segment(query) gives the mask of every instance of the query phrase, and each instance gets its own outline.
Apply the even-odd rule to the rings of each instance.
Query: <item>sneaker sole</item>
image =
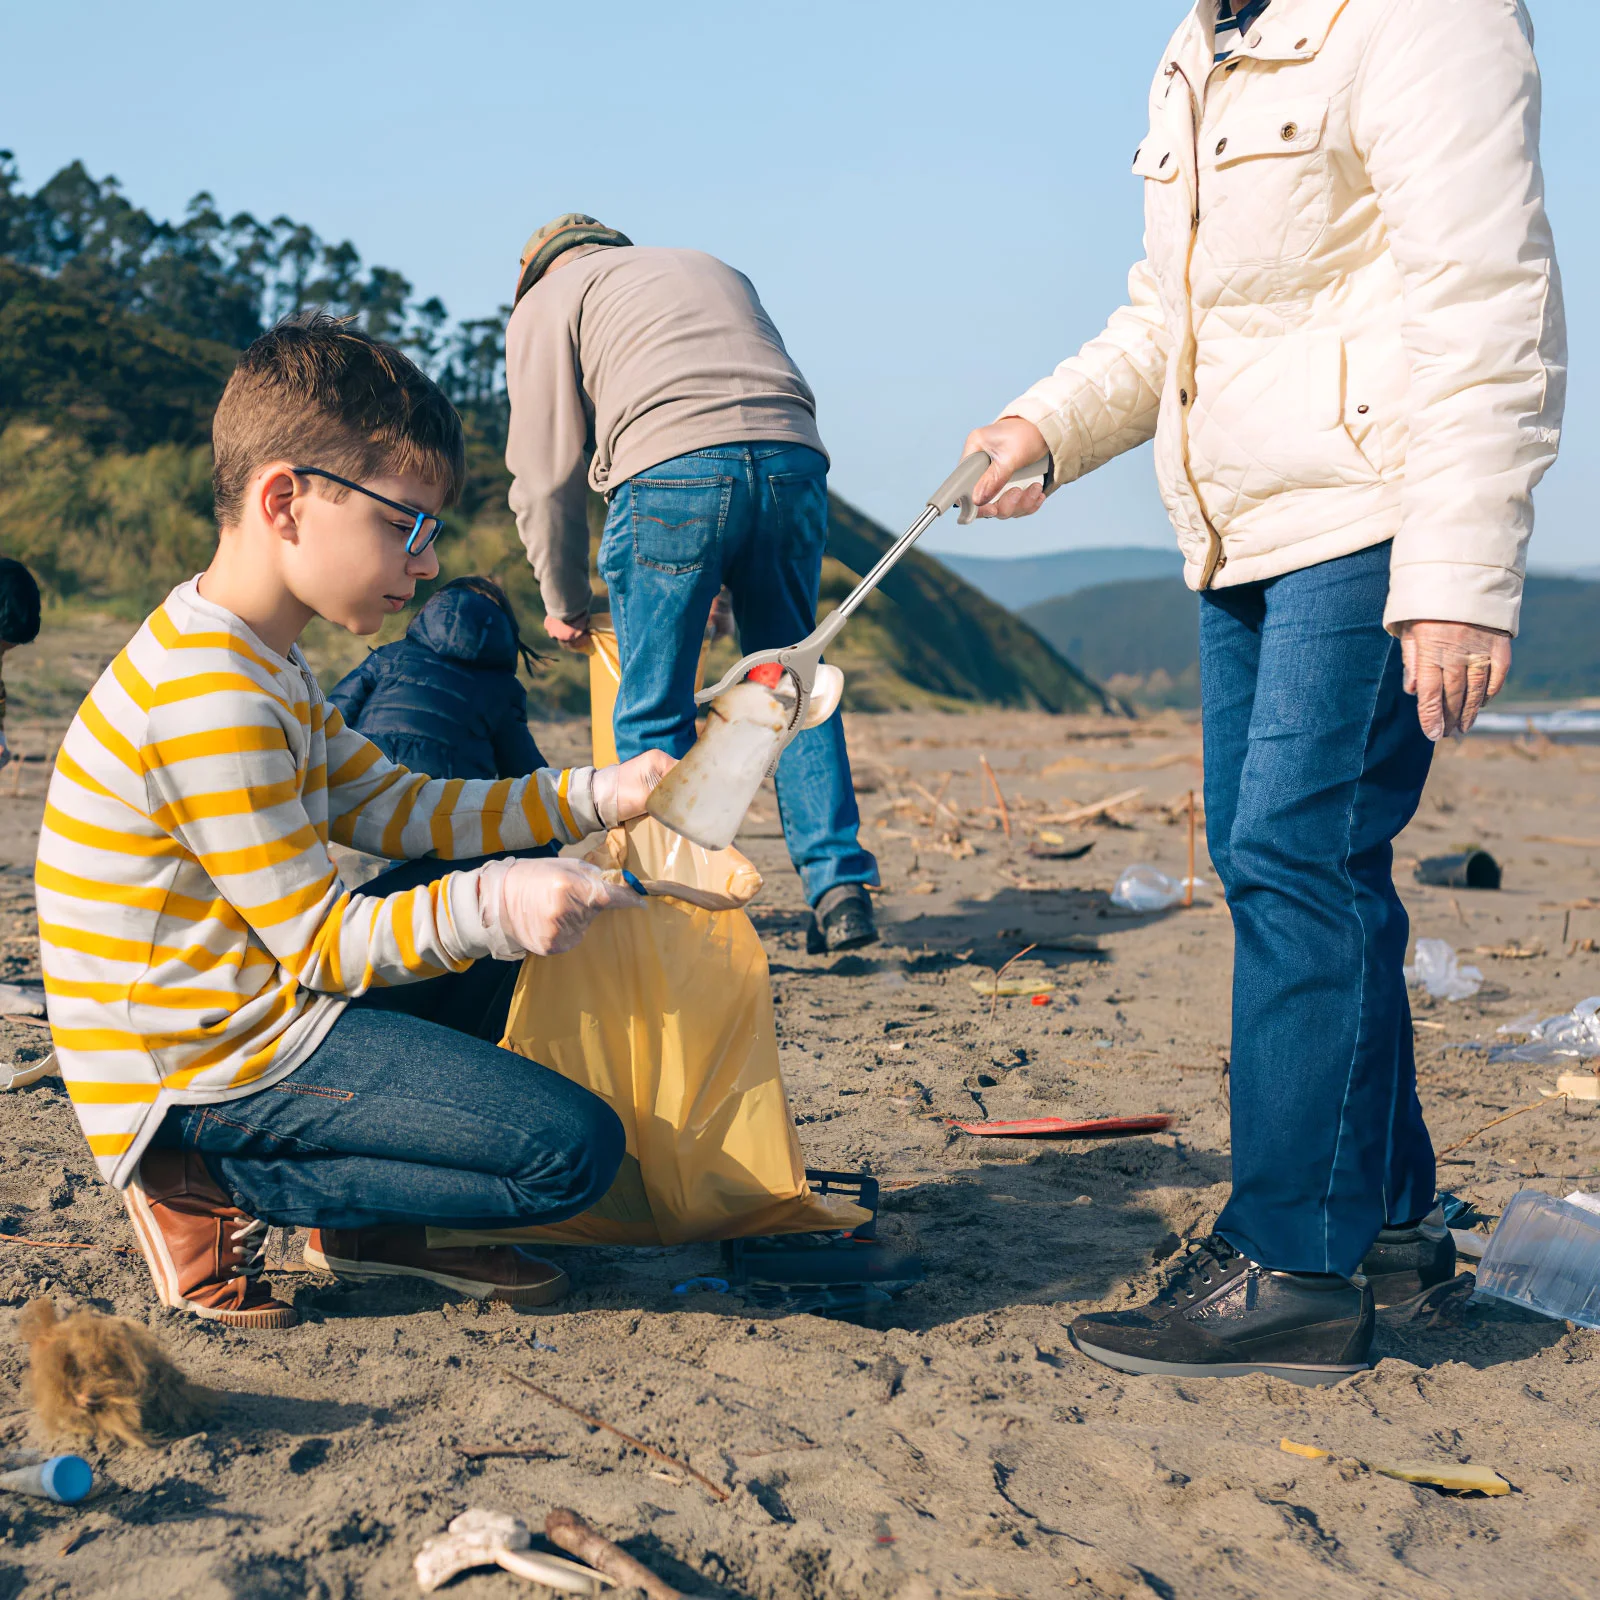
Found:
[[[1115,1370],[1134,1375],[1158,1375],[1188,1377],[1237,1377],[1260,1373],[1309,1387],[1332,1385],[1355,1373],[1370,1370],[1370,1362],[1330,1364],[1307,1364],[1260,1362],[1218,1363],[1172,1363],[1129,1355],[1088,1344],[1069,1331],[1070,1341],[1080,1353]]]
[[[134,1183],[123,1191],[124,1204],[162,1306],[227,1326],[261,1329],[278,1329],[296,1326],[299,1320],[298,1312],[292,1307],[282,1305],[254,1310],[230,1310],[213,1308],[184,1297],[177,1290],[177,1273],[154,1213],[143,1191]]]
[[[498,1286],[437,1271],[397,1264],[356,1262],[330,1256],[308,1245],[302,1252],[306,1266],[343,1278],[366,1278],[391,1276],[420,1278],[477,1300],[493,1300],[512,1305],[548,1305],[565,1297],[570,1288],[570,1279],[563,1270],[546,1283],[522,1287]]]

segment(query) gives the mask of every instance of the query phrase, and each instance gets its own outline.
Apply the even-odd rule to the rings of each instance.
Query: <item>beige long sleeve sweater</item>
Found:
[[[507,334],[507,376],[511,415],[506,460],[515,481],[509,498],[549,616],[571,621],[591,606],[585,485],[606,495],[639,471],[695,450],[745,441],[786,442],[825,451],[816,427],[814,397],[747,277],[706,253],[674,248],[583,246],[525,295],[510,319]]]

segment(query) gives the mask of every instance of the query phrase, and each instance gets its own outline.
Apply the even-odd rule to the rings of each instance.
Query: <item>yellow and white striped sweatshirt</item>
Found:
[[[36,864],[37,905],[49,1018],[61,1071],[101,1173],[120,1188],[133,1176],[141,1151],[171,1105],[236,1099],[285,1078],[313,1052],[350,998],[373,986],[413,981],[464,967],[498,945],[479,913],[476,872],[450,873],[434,884],[381,898],[346,890],[327,851],[330,839],[384,856],[460,858],[576,839],[597,829],[590,767],[505,780],[435,780],[394,765],[327,704],[297,647],[283,659],[232,613],[202,598],[193,579],[174,590],[97,682],[68,731],[50,785]]]

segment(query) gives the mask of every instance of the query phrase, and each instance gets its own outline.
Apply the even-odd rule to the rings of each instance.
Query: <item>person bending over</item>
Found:
[[[616,748],[623,758],[656,747],[681,757],[695,741],[694,681],[708,618],[724,584],[730,592],[742,651],[793,645],[814,629],[827,527],[827,457],[816,428],[814,398],[748,279],[716,258],[695,250],[641,247],[582,214],[566,214],[537,231],[524,247],[507,338],[511,504],[542,594],[551,636],[579,648],[587,635],[591,602],[587,500],[590,486],[608,499],[598,564],[608,589],[622,672],[614,720]],[[863,848],[841,718],[799,734],[784,750],[774,779],[785,838],[814,914],[807,942],[813,953],[850,949],[877,940],[867,886],[878,882],[876,859]]]
[[[489,1227],[571,1217],[607,1191],[624,1153],[619,1119],[591,1092],[498,1046],[521,958],[570,949],[599,912],[640,902],[581,862],[510,859],[506,853],[579,837],[637,814],[672,758],[655,751],[606,769],[537,770],[524,779],[442,781],[394,764],[327,704],[295,641],[313,616],[367,635],[439,570],[432,542],[465,471],[461,423],[443,393],[397,350],[319,312],[280,323],[245,351],[226,387],[213,424],[218,550],[204,574],[175,588],[96,683],[67,733],[50,784],[34,876],[49,1019],[63,1076],[100,1173],[121,1192],[162,1303],[229,1324],[281,1328],[296,1318],[261,1278],[267,1224],[312,1228],[306,1261],[339,1274],[419,1276],[471,1295],[540,1304],[561,1294],[564,1274],[511,1248],[428,1249],[426,1226]],[[344,887],[329,857],[329,841],[407,861],[356,893]]]
[[[486,576],[453,579],[430,597],[409,626],[404,638],[374,650],[329,692],[328,701],[341,712],[346,724],[369,737],[392,762],[442,778],[522,777],[546,764],[528,728],[526,695],[516,673],[519,661],[531,671],[536,658],[521,636],[516,612],[501,586]]]
[[[1144,185],[1146,257],[1131,271],[1130,300],[1101,334],[967,440],[995,458],[975,497],[1001,517],[1037,509],[1040,489],[998,491],[1011,471],[1048,453],[1054,488],[1153,436],[1158,478],[1199,603],[1207,842],[1233,917],[1232,1194],[1216,1223],[1143,1310],[1080,1316],[1071,1327],[1080,1350],[1123,1371],[1198,1374],[1269,1370],[1306,1383],[1330,1382],[1368,1362],[1375,1309],[1452,1275],[1454,1250],[1435,1200],[1435,1161],[1418,1099],[1403,965],[1409,923],[1392,881],[1392,841],[1414,814],[1438,738],[1467,728],[1506,676],[1518,620],[1534,487],[1556,454],[1566,381],[1562,303],[1538,160],[1539,86],[1528,16],[1520,0],[1252,0],[1237,7],[1200,0],[1163,53],[1133,169]]]

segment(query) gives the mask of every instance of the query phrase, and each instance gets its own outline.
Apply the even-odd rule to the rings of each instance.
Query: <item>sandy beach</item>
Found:
[[[468,1505],[513,1512],[537,1527],[551,1505],[570,1505],[686,1592],[728,1600],[1045,1600],[1068,1592],[1119,1597],[1580,1597],[1600,1590],[1594,1510],[1600,1335],[1488,1303],[1425,1320],[1381,1314],[1376,1369],[1325,1391],[1270,1380],[1125,1379],[1078,1356],[1065,1331],[1077,1312],[1136,1303],[1184,1238],[1204,1233],[1227,1192],[1230,925],[1212,880],[1189,909],[1132,917],[1109,905],[1108,890],[1130,862],[1184,871],[1186,793],[1201,783],[1199,731],[1176,715],[1133,723],[987,713],[853,717],[848,724],[868,839],[883,863],[882,946],[834,959],[804,954],[805,908],[766,795],[740,841],[768,879],[752,913],[770,958],[784,1072],[809,1163],[872,1172],[884,1186],[883,1235],[922,1254],[929,1276],[871,1325],[766,1311],[726,1294],[673,1294],[674,1284],[718,1270],[716,1248],[560,1251],[576,1292],[548,1313],[462,1303],[426,1286],[357,1287],[300,1271],[277,1278],[304,1318],[288,1333],[233,1332],[159,1310],[116,1196],[98,1182],[58,1079],[0,1096],[0,1454],[42,1449],[23,1401],[24,1355],[4,1333],[30,1298],[117,1312],[149,1324],[192,1378],[223,1393],[208,1429],[154,1451],[97,1457],[107,1490],[80,1510],[0,1497],[0,1597],[368,1598],[416,1593],[410,1562],[422,1542]],[[1593,1104],[1541,1099],[1552,1069],[1489,1062],[1500,1024],[1600,992],[1600,748],[1477,737],[1441,752],[1419,816],[1400,842],[1398,876],[1417,934],[1446,939],[1486,976],[1472,1000],[1415,1004],[1421,1096],[1440,1150],[1442,1185],[1495,1215],[1518,1189],[1600,1188],[1600,1129]],[[0,776],[0,979],[38,978],[30,874],[47,764]],[[1174,1116],[1169,1133],[1102,1143],[979,1140],[949,1119],[1156,1114]],[[1515,1486],[1503,1499],[1460,1499],[1378,1475],[1362,1463],[1402,1459],[1486,1463]],[[1498,893],[1421,888],[1414,861],[1471,843],[1487,846],[1506,870]],[[514,1384],[514,1373],[690,1465],[727,1499]],[[981,998],[972,985],[1033,942],[1007,975],[1054,982],[1047,1004]],[[536,726],[548,759],[583,759],[586,723]],[[474,1600],[539,1591],[492,1569],[446,1590]],[[40,1028],[0,1024],[0,1055],[43,1051]],[[1042,832],[1092,849],[1072,862],[1029,854]],[[16,725],[13,744],[45,751],[59,722]],[[1010,840],[978,763],[983,753],[1006,799]],[[1283,1436],[1334,1452],[1314,1461],[1281,1452]],[[1081,822],[1051,820],[1121,794],[1120,804]]]

